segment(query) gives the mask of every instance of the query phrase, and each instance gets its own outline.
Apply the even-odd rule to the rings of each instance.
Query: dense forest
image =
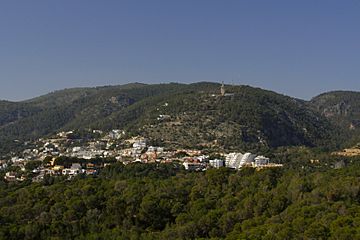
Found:
[[[288,164],[283,168],[256,171],[250,167],[237,171],[225,168],[211,169],[205,172],[187,172],[178,164],[131,164],[125,166],[119,163],[107,167],[97,176],[88,177],[80,176],[69,181],[60,177],[48,177],[41,183],[9,183],[1,182],[0,193],[0,239],[282,239],[360,239],[360,158],[346,158],[342,168],[334,169],[332,163],[324,161],[314,165],[301,160],[301,153],[298,157],[298,164]]]

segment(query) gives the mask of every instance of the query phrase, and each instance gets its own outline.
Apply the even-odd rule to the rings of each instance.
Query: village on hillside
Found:
[[[28,146],[25,150],[19,153],[13,153],[0,159],[0,170],[6,170],[4,178],[8,181],[25,181],[29,175],[25,173],[31,171],[30,176],[35,183],[43,180],[45,176],[66,176],[70,179],[79,174],[92,175],[98,174],[101,169],[116,162],[121,162],[125,165],[131,163],[169,163],[176,162],[182,164],[185,170],[194,171],[204,171],[210,168],[216,168],[225,167],[238,170],[245,167],[255,168],[258,170],[266,168],[282,167],[282,164],[272,163],[268,157],[263,156],[251,153],[230,152],[232,153],[216,152],[210,156],[200,150],[192,149],[167,149],[163,147],[150,145],[148,139],[141,136],[126,138],[126,134],[124,130],[114,129],[109,132],[105,132],[101,130],[93,130],[89,129],[84,132],[74,130],[65,132],[64,130],[49,138],[41,138],[34,142],[26,142],[25,145]],[[217,97],[227,97],[234,95],[231,93],[226,93],[223,82],[220,89],[220,94],[213,94]],[[161,114],[157,117],[157,121],[162,121],[171,117],[168,115]],[[9,167],[11,171],[6,171]]]
[[[244,167],[253,167],[259,169],[273,167],[281,167],[281,164],[271,163],[269,158],[250,153],[243,154],[239,152],[227,153],[216,153],[217,158],[213,158],[205,154],[201,150],[189,149],[176,149],[168,150],[163,147],[155,146],[150,146],[147,139],[140,136],[124,139],[125,132],[121,130],[112,130],[106,133],[99,130],[89,130],[89,134],[100,137],[95,137],[90,139],[78,137],[76,131],[60,132],[53,137],[49,138],[42,138],[31,144],[27,143],[30,147],[19,153],[13,153],[5,159],[0,160],[0,169],[7,170],[11,165],[11,169],[18,169],[21,171],[7,171],[4,178],[8,181],[22,181],[26,179],[25,172],[31,170],[32,181],[41,181],[47,175],[58,176],[62,175],[68,176],[69,179],[79,174],[93,175],[98,173],[101,169],[116,162],[122,162],[123,164],[136,163],[166,163],[177,162],[183,165],[186,170],[193,171],[204,171],[209,168],[215,168],[226,167],[234,169],[240,169]]]

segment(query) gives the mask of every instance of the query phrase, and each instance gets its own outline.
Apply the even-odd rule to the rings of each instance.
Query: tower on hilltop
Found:
[[[224,83],[223,81],[220,89],[221,95],[221,96],[225,96],[225,88]]]

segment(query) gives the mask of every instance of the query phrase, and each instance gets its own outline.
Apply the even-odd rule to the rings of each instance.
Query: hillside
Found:
[[[0,102],[0,152],[4,153],[21,145],[23,141],[35,139],[62,130],[68,130],[76,128],[90,128],[107,130],[117,128],[125,129],[130,135],[141,134],[160,144],[166,144],[179,146],[216,147],[226,149],[245,149],[264,148],[295,145],[317,146],[332,144],[331,137],[334,133],[334,126],[323,116],[308,106],[307,102],[264,90],[245,86],[226,86],[228,96],[219,96],[220,85],[215,83],[177,84],[177,83],[149,85],[135,83],[119,86],[111,86],[92,88],[65,89],[23,102]]]
[[[332,119],[336,121],[346,127],[350,129],[355,129],[360,127],[360,92],[342,91],[336,91],[332,92],[325,93],[313,98],[310,102],[312,106],[328,118]]]
[[[146,107],[147,111],[135,121],[141,133],[150,138],[170,143],[177,143],[181,146],[207,146],[231,149],[251,149],[261,147],[275,147],[293,145],[300,145],[315,146],[331,136],[331,125],[322,117],[308,109],[303,101],[298,100],[268,91],[244,86],[228,87],[228,91],[232,93],[232,96],[221,97],[217,95],[213,96],[212,93],[217,93],[219,86],[215,86],[207,91],[190,91],[167,97],[161,101],[157,99]],[[166,116],[166,119],[158,119],[160,115]],[[201,85],[193,86],[194,90],[199,86],[201,90]]]
[[[325,93],[313,98],[310,102],[310,106],[342,129],[344,135],[349,141],[349,145],[356,144],[360,142],[360,137],[359,139],[360,131],[360,92],[346,91],[335,91],[331,92]]]

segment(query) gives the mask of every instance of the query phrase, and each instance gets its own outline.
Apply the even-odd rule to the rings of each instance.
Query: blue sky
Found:
[[[326,91],[339,89],[360,91],[360,1],[304,0],[293,1],[263,0],[234,1],[192,0],[163,0],[131,0],[127,1],[115,0],[63,0],[59,1],[43,0],[1,0],[0,5],[0,99],[15,100],[26,99],[59,89],[84,86],[116,85],[131,82],[143,82],[147,83],[212,81],[250,85],[272,90],[292,96],[307,99]]]

